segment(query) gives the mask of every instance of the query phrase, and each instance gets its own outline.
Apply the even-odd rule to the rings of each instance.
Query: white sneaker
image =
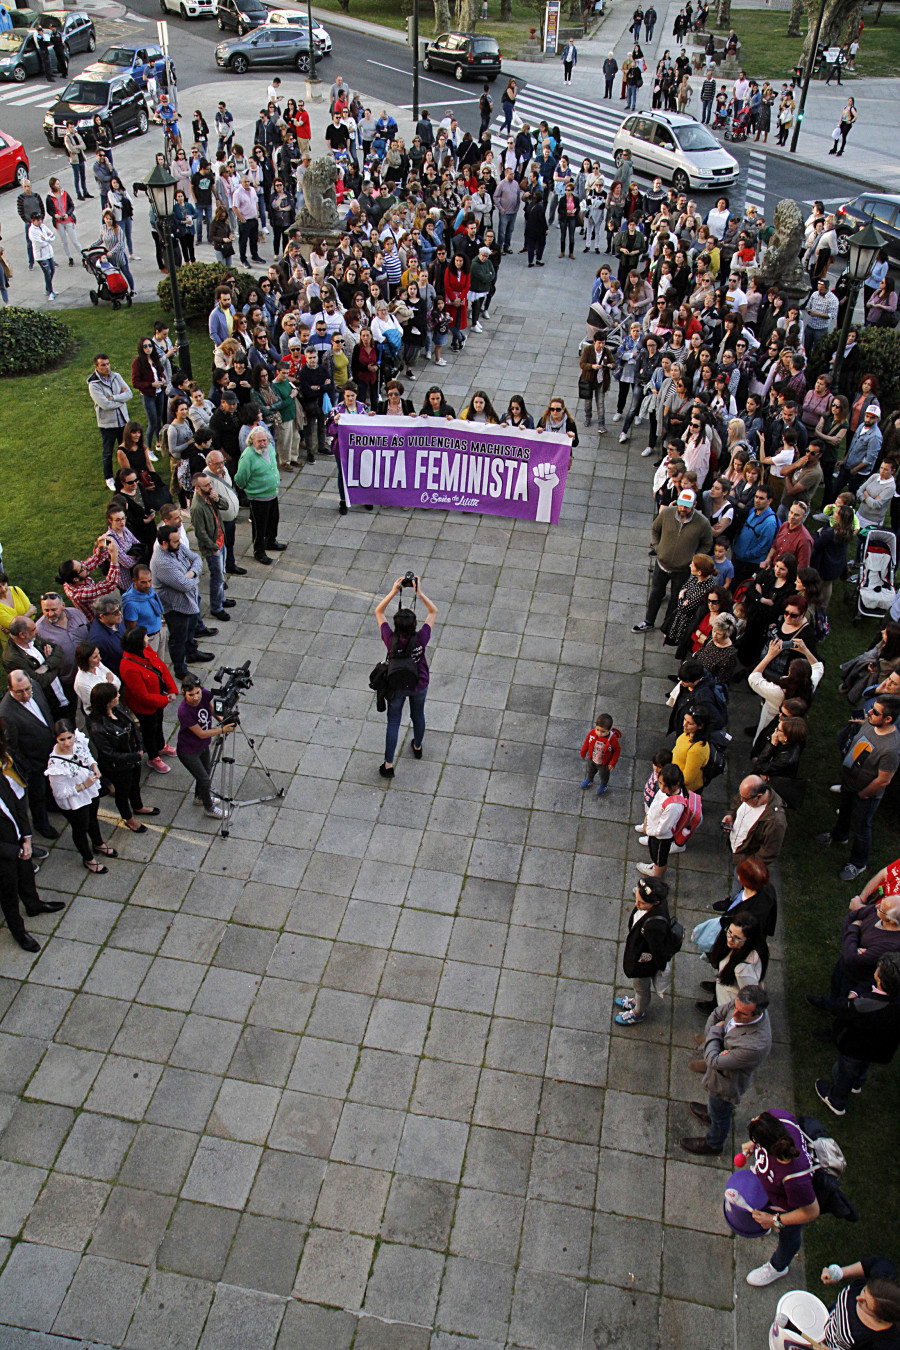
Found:
[[[619,443],[625,443],[628,439],[627,433],[623,431],[619,436]]]
[[[841,792],[841,784],[835,784],[830,786],[829,790],[831,793],[838,794]]]
[[[159,456],[152,451],[148,451],[148,457],[152,463],[158,462]]]
[[[778,1271],[769,1261],[762,1266],[757,1268],[748,1273],[745,1282],[754,1287],[764,1287],[778,1280],[787,1274],[788,1268]]]
[[[643,846],[648,846],[648,835],[641,835],[639,839],[639,843]]]
[[[684,845],[678,845],[673,842],[670,848],[670,853],[684,853],[686,846]]]
[[[482,326],[479,322],[475,322],[473,326],[475,332],[481,333],[483,330]]]
[[[641,453],[641,457],[648,457],[652,455],[655,447],[647,446]]]
[[[56,299],[56,295],[55,293],[51,291],[47,297],[47,299],[51,300],[55,300]]]
[[[486,319],[490,319],[491,317],[489,310],[483,308],[481,317]]]
[[[223,815],[223,809],[215,805],[209,808],[204,808],[204,813],[207,817],[214,818],[221,818]]]
[[[637,415],[634,420],[634,425],[639,426],[642,424],[643,418]]]
[[[426,351],[424,355],[426,360],[431,361],[433,358],[432,353]]]
[[[439,359],[434,363],[439,367],[444,367],[448,364],[444,359]]]
[[[656,871],[655,866],[651,863],[637,863],[637,870],[644,875],[655,877],[656,875]]]
[[[115,491],[115,484],[114,479],[108,477],[105,481],[107,488],[111,491]]]
[[[644,834],[644,824],[639,824],[634,826],[634,830],[640,835]]]
[[[622,420],[622,413],[617,412],[613,414],[611,421],[618,422]]]

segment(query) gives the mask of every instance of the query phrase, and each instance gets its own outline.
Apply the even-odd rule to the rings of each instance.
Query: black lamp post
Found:
[[[832,386],[837,394],[847,339],[860,287],[868,276],[880,250],[885,247],[885,240],[870,222],[861,230],[849,237],[849,263],[848,272],[850,284],[848,296],[834,361]]]
[[[809,86],[815,61],[818,51],[819,41],[826,5],[826,0],[820,0],[819,8],[810,52],[804,73],[799,105],[797,111],[790,146],[790,152],[795,154],[804,115]]]
[[[307,9],[309,40],[309,82],[313,83],[317,82],[315,46],[313,32],[313,20],[311,4],[311,0],[307,0]]]
[[[190,352],[181,302],[174,248],[174,218],[175,196],[179,183],[164,165],[157,164],[145,181],[145,188],[153,206],[158,228],[164,239],[172,294],[179,365],[186,374],[192,375]]]
[[[413,0],[413,22],[412,26],[413,48],[413,116],[417,122],[419,118],[419,0]]]

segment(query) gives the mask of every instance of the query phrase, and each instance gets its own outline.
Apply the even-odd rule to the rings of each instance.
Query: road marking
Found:
[[[412,80],[412,71],[411,67],[406,69],[394,67],[379,61],[367,59],[367,63],[374,65],[380,68],[390,70],[408,76]],[[436,80],[424,75],[419,75],[419,82],[431,83],[451,92],[455,92],[459,87],[458,85],[451,85],[441,81]]]
[[[7,100],[9,106],[25,106],[31,104],[42,104],[49,108],[55,103],[58,96],[51,95],[48,97],[47,91],[43,90],[38,93]]]

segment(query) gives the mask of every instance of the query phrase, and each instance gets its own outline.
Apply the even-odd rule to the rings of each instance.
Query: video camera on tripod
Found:
[[[249,658],[240,668],[221,667],[214,676],[214,683],[222,687],[212,692],[212,707],[215,715],[226,723],[240,724],[239,701],[241,694],[253,686],[253,682],[249,673],[250,663]]]

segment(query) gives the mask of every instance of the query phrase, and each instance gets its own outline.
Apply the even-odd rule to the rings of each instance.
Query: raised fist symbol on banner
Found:
[[[532,472],[539,495],[535,520],[541,523],[549,523],[551,519],[553,493],[560,480],[555,468],[552,463],[544,463],[533,467]]]

